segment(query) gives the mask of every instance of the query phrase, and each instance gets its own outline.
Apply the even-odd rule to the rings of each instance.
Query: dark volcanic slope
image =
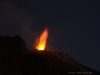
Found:
[[[26,45],[23,39],[18,36],[12,37],[6,37],[8,36],[4,37],[0,36],[0,75],[60,75],[75,74],[73,73],[78,74],[82,74],[82,75],[86,73],[86,74],[91,75],[91,74],[94,75],[100,75],[100,73],[96,71],[84,66],[85,65],[82,65],[66,54],[67,53],[62,52],[58,52],[50,50],[41,51],[33,50],[28,52]]]
[[[28,57],[30,64],[33,65],[33,68],[31,65],[30,71],[32,71],[29,73],[32,73],[33,70],[35,71],[34,73],[42,75],[47,75],[45,74],[49,75],[53,74],[58,75],[74,74],[72,73],[76,74],[83,74],[81,75],[86,74],[93,75],[91,74],[95,75],[93,74],[98,75],[100,74],[100,73],[96,71],[82,65],[76,61],[72,58],[67,55],[67,54],[63,52],[49,51],[48,50],[42,51],[32,50],[34,51],[30,51]],[[35,69],[33,69],[34,66],[34,68],[37,68]]]
[[[28,55],[27,54],[27,50],[26,45],[23,39],[18,36],[13,37],[9,37],[5,36],[7,37],[0,36],[0,75],[23,75],[21,70],[22,62],[25,62],[21,60],[25,57],[24,56]]]

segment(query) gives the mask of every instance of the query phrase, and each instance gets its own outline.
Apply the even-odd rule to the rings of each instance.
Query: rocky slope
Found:
[[[13,37],[9,37],[5,36],[7,37],[0,36],[0,75],[63,75],[76,74],[80,74],[84,75],[82,74],[93,75],[100,75],[100,73],[85,66],[79,63],[72,58],[70,56],[63,52],[60,52],[49,50],[40,51],[36,50],[32,50],[28,51],[26,45],[24,41],[21,37],[17,36]]]
[[[23,63],[22,59],[25,58],[23,57],[27,55],[27,49],[25,44],[26,43],[22,40],[23,39],[18,36],[13,37],[9,37],[5,36],[7,37],[0,36],[0,75],[23,75],[20,69],[21,69],[22,62],[21,64],[22,61]]]
[[[30,51],[28,56],[28,60],[30,60],[28,63],[30,62],[31,65],[33,65],[33,67],[31,66],[29,67],[31,67],[30,71],[32,71],[29,73],[32,73],[33,69],[35,71],[34,73],[38,74],[39,72],[39,75],[53,75],[51,74],[60,75],[75,74],[81,74],[81,75],[85,74],[90,75],[95,75],[93,74],[98,75],[100,74],[100,73],[83,65],[79,63],[72,58],[70,56],[63,52],[52,51],[50,50],[41,51],[33,50],[34,51]],[[34,69],[32,68],[34,67]],[[36,68],[38,69],[35,69]]]

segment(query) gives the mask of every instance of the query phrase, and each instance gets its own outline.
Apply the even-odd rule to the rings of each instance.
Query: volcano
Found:
[[[41,75],[47,75],[45,74],[50,75],[54,75],[52,74],[57,75],[65,75],[69,74],[67,75],[72,74],[83,74],[81,75],[85,74],[89,75],[94,74],[92,75],[96,74],[98,75],[99,73],[100,75],[100,73],[83,65],[79,63],[75,60],[72,58],[67,54],[63,52],[59,52],[50,50],[46,50],[42,51],[32,50],[34,51],[29,51],[29,53],[28,60],[32,60],[30,61],[31,65],[34,65],[35,69],[34,67],[34,70],[32,66],[30,66],[31,68],[30,69],[31,73],[30,71],[31,74],[33,70],[37,73],[39,73],[39,75],[43,74]]]
[[[40,51],[35,49],[33,50],[27,50],[27,49],[26,45],[24,41],[20,36],[8,37],[0,36],[0,75],[64,75],[77,74],[84,75],[82,74],[91,75],[100,75],[100,73],[79,63],[75,60],[72,58],[67,54],[63,52],[59,52],[51,50],[40,50]]]

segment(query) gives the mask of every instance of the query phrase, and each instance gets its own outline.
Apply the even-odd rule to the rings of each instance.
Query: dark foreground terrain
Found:
[[[60,52],[49,50],[40,51],[34,50],[28,51],[26,45],[24,41],[21,37],[17,36],[13,37],[9,37],[5,36],[7,37],[0,36],[0,75],[63,75],[78,74],[85,75],[83,74],[90,75],[100,75],[100,73],[81,64],[76,61],[65,53],[64,52]]]

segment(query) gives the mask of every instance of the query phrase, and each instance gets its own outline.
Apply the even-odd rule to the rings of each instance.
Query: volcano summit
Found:
[[[67,54],[63,52],[59,52],[50,50],[45,50],[41,51],[37,50],[27,50],[26,44],[25,43],[23,39],[20,36],[10,37],[5,36],[7,37],[0,36],[0,75],[64,75],[77,74],[84,75],[82,74],[93,75],[100,75],[100,73],[83,65],[79,63],[68,55]]]

